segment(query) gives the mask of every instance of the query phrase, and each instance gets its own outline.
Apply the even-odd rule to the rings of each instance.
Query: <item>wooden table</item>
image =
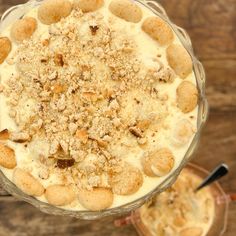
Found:
[[[236,192],[236,12],[236,0],[161,0],[172,20],[177,24],[185,28],[191,36],[196,54],[204,64],[207,76],[207,94],[210,105],[210,116],[206,127],[203,132],[200,145],[196,155],[194,161],[208,169],[211,169],[224,160],[230,167],[230,174],[221,181],[224,188],[227,192]],[[115,228],[112,223],[114,219],[110,218],[99,220],[95,222],[81,221],[71,218],[52,216],[42,213],[27,203],[20,202],[7,194],[4,190],[0,189],[0,236],[70,236],[80,235],[87,236],[97,235],[106,236],[124,236],[126,235],[133,236],[137,234],[132,226],[128,226],[123,228]],[[224,236],[232,236],[236,235],[236,226],[235,222],[236,210],[236,204],[231,204],[230,209],[228,223],[228,229]],[[0,0],[0,14],[8,7],[22,1],[18,0]]]

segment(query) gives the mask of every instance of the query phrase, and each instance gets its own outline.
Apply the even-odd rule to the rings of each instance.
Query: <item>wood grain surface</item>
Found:
[[[195,156],[194,162],[199,164],[210,170],[223,161],[229,165],[230,169],[229,175],[220,181],[223,187],[228,193],[236,192],[236,0],[160,0],[172,20],[178,25],[185,28],[191,37],[196,55],[203,63],[206,71],[207,79],[207,95],[210,105],[210,115],[206,126],[202,134],[200,146]],[[113,227],[113,217],[90,222],[88,221],[81,221],[72,218],[53,216],[42,213],[38,210],[28,204],[17,200],[7,194],[4,190],[0,188],[0,236],[73,236],[77,235],[88,236],[133,236],[137,234],[133,226],[128,226],[121,228]],[[236,235],[236,226],[235,222],[236,210],[236,204],[231,202],[230,206],[227,232],[223,235],[228,236],[232,236]],[[0,14],[10,6],[24,2],[19,0],[0,0]]]

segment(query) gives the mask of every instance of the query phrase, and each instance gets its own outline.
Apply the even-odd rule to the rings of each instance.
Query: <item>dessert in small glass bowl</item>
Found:
[[[170,236],[178,235],[183,236],[187,235],[200,236],[222,236],[226,230],[227,226],[228,209],[231,202],[236,200],[236,194],[226,194],[218,182],[212,184],[204,189],[194,192],[201,182],[204,179],[209,175],[208,171],[197,165],[189,162],[186,167],[182,171],[177,180],[170,188],[170,189],[156,196],[140,208],[135,211],[129,216],[127,218],[115,221],[115,225],[120,226],[128,224],[133,224],[140,236],[168,235]]]
[[[172,23],[161,6],[154,1],[102,0],[96,1],[72,0],[47,0],[43,1],[33,1],[11,8],[3,15],[0,27],[1,37],[0,65],[1,73],[1,111],[0,171],[2,185],[8,192],[32,204],[47,213],[73,216],[78,218],[91,219],[128,212],[142,205],[146,200],[168,188],[175,180],[181,170],[189,160],[197,146],[201,130],[207,118],[208,107],[205,95],[205,75],[202,65],[194,56],[190,40],[186,32]]]

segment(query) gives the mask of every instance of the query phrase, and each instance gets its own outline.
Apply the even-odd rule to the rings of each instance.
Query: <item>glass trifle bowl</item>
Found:
[[[181,28],[171,22],[161,5],[155,1],[137,1],[137,3],[150,10],[157,16],[166,22],[172,29],[179,39],[181,43],[185,48],[191,57],[193,66],[193,71],[195,75],[197,87],[199,95],[198,103],[197,130],[185,154],[183,159],[176,169],[175,169],[159,184],[151,191],[146,194],[145,195],[120,206],[98,211],[81,210],[79,211],[65,209],[53,206],[47,203],[43,202],[25,194],[18,188],[0,171],[1,183],[4,188],[12,195],[33,205],[42,211],[50,214],[71,216],[82,219],[88,219],[90,220],[112,215],[124,214],[138,208],[155,195],[162,192],[172,184],[176,179],[180,172],[188,162],[193,155],[194,151],[196,150],[200,135],[201,130],[206,121],[208,112],[208,104],[205,95],[205,73],[202,65],[195,56],[193,52],[191,41],[187,33]],[[0,32],[16,20],[21,18],[32,9],[44,2],[39,0],[35,1],[30,1],[24,4],[15,6],[5,12],[2,17],[0,27]]]

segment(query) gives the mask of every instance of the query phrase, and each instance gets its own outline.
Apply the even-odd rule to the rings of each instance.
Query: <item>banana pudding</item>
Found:
[[[44,0],[42,4],[32,9],[23,17],[10,25],[1,32],[0,38],[0,167],[3,173],[20,189],[25,193],[47,203],[70,210],[89,210],[96,211],[120,206],[142,197],[160,185],[181,163],[197,130],[198,100],[198,92],[191,57],[169,24],[157,16],[141,3],[127,0]]]
[[[140,213],[142,221],[149,230],[151,235],[166,236],[206,236],[213,222],[215,214],[215,201],[212,193],[209,187],[203,189],[196,193],[195,190],[203,180],[200,177],[193,173],[188,169],[184,169],[181,173],[177,180],[171,188],[157,196],[149,203],[140,208]]]

